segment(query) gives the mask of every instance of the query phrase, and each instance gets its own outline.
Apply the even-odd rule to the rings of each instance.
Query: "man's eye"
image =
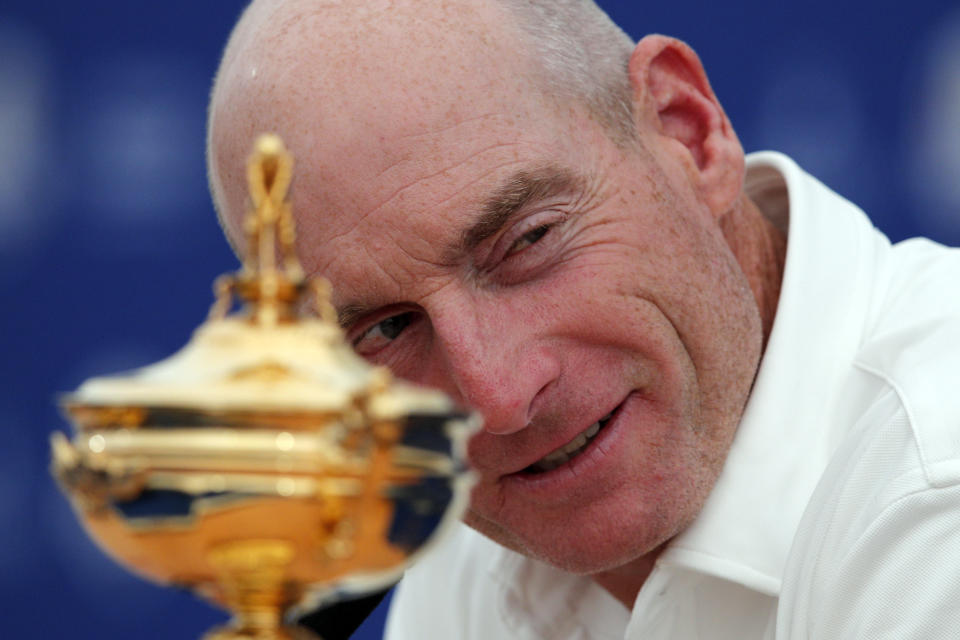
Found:
[[[520,252],[542,239],[550,229],[551,225],[546,224],[535,228],[524,234],[514,242],[506,252],[506,257]]]
[[[372,354],[383,348],[399,336],[412,321],[414,316],[410,311],[389,317],[373,325],[352,342],[356,350],[362,355]]]

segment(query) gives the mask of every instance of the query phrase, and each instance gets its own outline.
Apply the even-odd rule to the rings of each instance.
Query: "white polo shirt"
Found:
[[[779,154],[766,152],[748,155],[747,192],[771,221],[788,232],[788,252],[776,319],[752,394],[721,476],[696,521],[664,550],[630,611],[588,578],[570,575],[499,546],[463,526],[407,572],[394,597],[387,628],[390,640],[593,639],[668,640],[823,639],[960,639],[960,252],[918,238],[891,246],[861,212]]]

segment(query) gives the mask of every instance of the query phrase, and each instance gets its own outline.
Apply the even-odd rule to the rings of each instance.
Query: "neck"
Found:
[[[762,324],[764,350],[771,331],[778,304],[786,254],[787,242],[786,235],[772,224],[749,197],[742,195],[737,206],[720,220],[720,227],[746,278],[756,301]]]
[[[627,564],[608,571],[595,574],[591,576],[596,583],[607,591],[625,606],[629,611],[632,607],[641,587],[653,569],[657,558],[667,545],[663,544],[647,554]]]

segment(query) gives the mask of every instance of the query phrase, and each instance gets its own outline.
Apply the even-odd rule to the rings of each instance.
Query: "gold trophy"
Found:
[[[480,419],[461,411],[442,393],[396,381],[387,369],[370,366],[353,352],[335,321],[328,284],[320,279],[306,280],[294,253],[294,225],[286,195],[292,178],[292,159],[276,135],[259,137],[247,166],[251,208],[245,223],[249,248],[241,271],[218,279],[211,315],[183,349],[167,359],[125,375],[89,379],[61,403],[76,429],[72,442],[59,432],[52,437],[53,472],[89,534],[118,562],[151,581],[188,588],[233,612],[233,622],[204,636],[205,640],[275,640],[306,636],[303,629],[284,625],[284,614],[302,612],[352,594],[378,589],[397,579],[414,554],[460,516],[470,479],[464,464],[466,440]],[[230,313],[237,297],[244,303],[239,311]]]

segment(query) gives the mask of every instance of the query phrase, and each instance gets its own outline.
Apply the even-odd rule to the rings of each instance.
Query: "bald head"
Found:
[[[526,90],[535,89],[558,104],[574,102],[580,105],[619,142],[632,139],[631,86],[625,69],[634,43],[590,0],[465,0],[459,1],[387,0],[358,3],[339,0],[255,0],[245,11],[230,37],[212,90],[208,131],[208,171],[212,195],[221,223],[235,250],[240,248],[239,218],[244,206],[244,158],[255,135],[266,130],[279,132],[302,159],[301,149],[348,143],[352,134],[389,121],[412,132],[422,129],[431,115],[448,117],[471,84],[486,83],[489,91],[503,91],[505,86]],[[497,76],[510,81],[494,87]]]

